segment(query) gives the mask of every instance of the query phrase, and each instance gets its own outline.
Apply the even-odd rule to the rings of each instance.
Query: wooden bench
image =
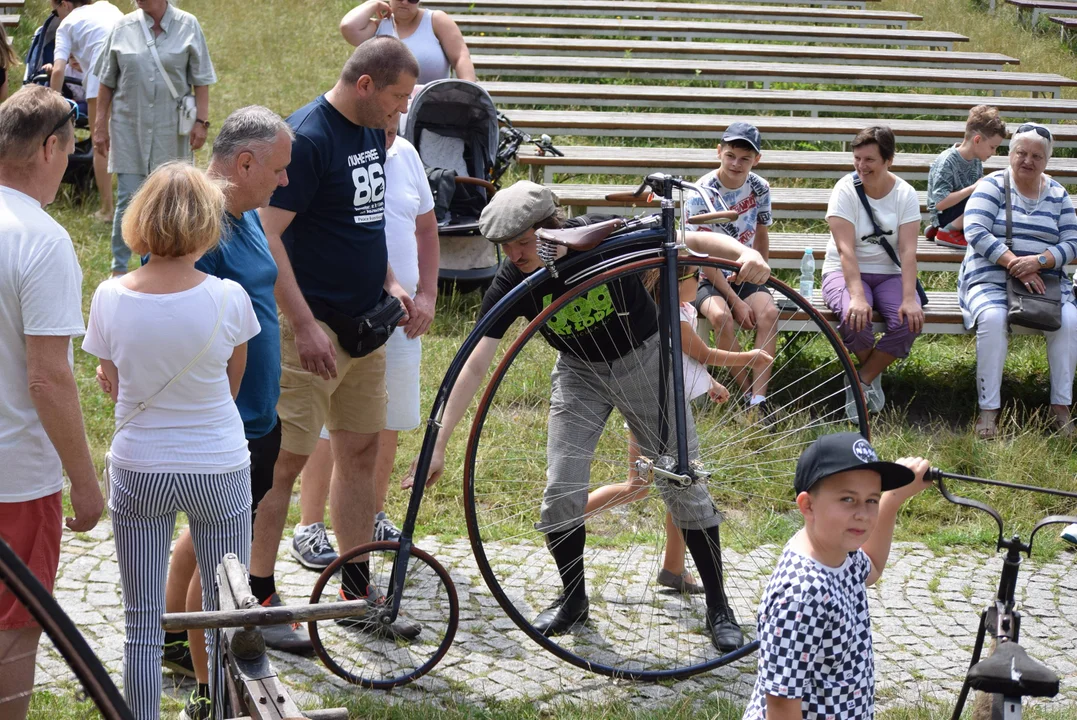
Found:
[[[922,334],[968,334],[964,327],[956,292],[931,291],[927,293],[929,303],[924,309],[925,320]],[[801,310],[780,309],[778,330],[785,332],[794,332],[815,331],[816,327]],[[835,329],[839,320],[826,306],[822,300],[820,288],[816,287],[811,303]],[[885,331],[885,326],[880,315],[876,311],[873,315],[874,332],[880,333]],[[709,338],[709,322],[698,325],[701,337]]]
[[[518,164],[530,168],[532,181],[551,183],[557,174],[593,174],[642,176],[648,172],[659,171],[685,176],[697,176],[713,170],[718,164],[715,149],[689,148],[622,147],[558,145],[565,157],[538,154],[538,149],[532,146],[521,147],[517,159]],[[852,170],[852,156],[845,152],[766,150],[755,170],[764,177],[823,178],[840,178]],[[926,180],[930,166],[937,154],[897,153],[891,170],[906,180]],[[1077,159],[1054,157],[1049,161],[1047,172],[1064,184],[1077,182]],[[1007,157],[995,155],[985,163],[985,173],[1007,167]]]
[[[689,21],[670,23],[657,23],[651,20],[599,18],[472,15],[459,14],[453,17],[461,31],[468,34],[536,34],[546,36],[623,36],[655,39],[664,38],[691,40],[699,39],[712,40],[716,39],[739,40],[749,38],[757,42],[785,42],[801,44],[808,43],[930,47],[951,51],[955,42],[967,42],[968,38],[958,33],[920,30],[843,27],[839,26]]]
[[[779,269],[798,269],[806,248],[811,248],[817,267],[821,267],[829,237],[829,234],[807,233],[770,233],[769,260],[771,267]],[[924,272],[943,271],[957,272],[965,253],[964,251],[939,246],[923,237],[919,237],[917,247],[917,269]]]
[[[549,186],[562,205],[566,207],[573,216],[590,212],[599,212],[629,215],[645,212],[658,207],[659,199],[653,199],[649,202],[640,201],[629,205],[623,202],[606,200],[606,194],[633,192],[638,185],[579,184],[557,183]],[[832,189],[775,187],[771,189],[772,216],[781,219],[802,219],[823,220]],[[919,191],[918,195],[922,217],[927,218],[926,193]]]
[[[1048,94],[1060,99],[1063,87],[1077,87],[1077,81],[1057,74],[970,70],[947,68],[860,66],[736,61],[694,60],[688,64],[659,59],[616,57],[475,55],[471,60],[480,79],[494,76],[569,77],[605,79],[624,77],[684,81],[736,82],[759,83],[767,90],[772,83],[812,83],[817,85],[912,87],[985,90],[993,92],[1012,91]],[[691,92],[682,88],[674,88],[670,92]]]
[[[1077,18],[1069,17],[1063,17],[1051,16],[1049,18],[1050,22],[1060,25],[1060,38],[1063,43],[1073,45],[1073,31],[1077,30]]]
[[[658,2],[637,0],[426,0],[425,7],[452,13],[487,13],[587,16],[638,17],[654,20],[735,20],[757,22],[816,23],[906,28],[909,21],[922,21],[922,16],[906,12],[866,10],[843,8],[818,8],[779,6],[750,6],[742,4],[717,4],[697,2]]]
[[[808,113],[815,118],[821,113],[838,113],[846,117],[861,114],[877,117],[900,115],[930,115],[966,118],[970,108],[986,102],[998,107],[1001,115],[1012,120],[1077,120],[1077,100],[999,96],[990,98],[970,95],[890,93],[841,91],[753,89],[708,87],[672,88],[668,86],[504,81],[484,81],[483,85],[499,107],[512,105],[523,106],[531,105],[588,107],[701,109],[712,110],[716,108]]]
[[[850,142],[860,130],[871,125],[884,124],[891,128],[899,142],[948,145],[960,141],[964,136],[965,122],[896,119],[844,118],[816,118],[801,116],[750,116],[666,113],[506,109],[505,114],[516,127],[532,134],[570,135],[598,137],[639,137],[652,138],[660,142],[672,137],[706,139],[716,143],[730,123],[740,121],[750,122],[758,128],[765,140],[789,140]],[[1055,147],[1077,147],[1077,125],[1056,125],[1047,125],[1053,135]]]
[[[583,55],[589,56],[728,60],[749,59],[768,62],[804,62],[846,65],[887,65],[996,70],[1008,65],[1018,65],[1020,60],[998,53],[951,52],[927,50],[902,50],[875,48],[829,46],[672,41],[662,41],[583,38],[552,38],[520,36],[465,36],[470,54],[544,55]]]
[[[0,22],[5,28],[9,28],[18,26],[22,17],[17,14],[4,14],[0,13]]]
[[[1021,24],[1032,27],[1036,25],[1044,13],[1060,16],[1065,15],[1077,15],[1077,2],[1064,2],[1057,0],[1006,0],[1007,4],[1017,7],[1017,18]]]

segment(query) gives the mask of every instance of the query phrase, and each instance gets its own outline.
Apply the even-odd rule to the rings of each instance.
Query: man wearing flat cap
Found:
[[[540,333],[559,354],[554,368],[548,426],[547,483],[537,529],[544,534],[565,588],[555,602],[531,622],[536,631],[548,636],[563,634],[588,618],[589,604],[584,585],[585,507],[595,445],[613,408],[620,410],[645,456],[658,457],[659,439],[659,326],[657,307],[637,274],[597,286],[543,324]],[[480,217],[480,230],[488,240],[501,245],[506,257],[483,299],[480,317],[544,264],[539,257],[536,230],[589,225],[609,218],[590,214],[565,220],[549,188],[522,180],[495,195]],[[721,518],[703,484],[695,483],[684,489],[663,488],[663,497],[696,563],[707,598],[707,625],[713,643],[725,653],[740,647],[744,640],[723,592],[718,530]],[[428,483],[435,482],[444,470],[445,448],[452,433],[488,372],[501,338],[518,317],[532,320],[570,288],[564,274],[546,279],[526,293],[487,332],[468,359],[449,397],[431,462]],[[744,281],[762,283],[771,273],[759,254],[728,236],[715,233],[689,233],[685,241],[698,251],[741,262]],[[698,443],[689,413],[689,456],[698,458]],[[571,252],[558,245],[559,258]],[[616,392],[610,388],[610,377],[616,377]]]

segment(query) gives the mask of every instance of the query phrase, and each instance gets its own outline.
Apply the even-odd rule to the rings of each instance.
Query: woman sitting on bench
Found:
[[[826,217],[831,232],[822,269],[822,292],[825,303],[840,319],[839,330],[845,345],[859,360],[859,377],[870,412],[881,412],[885,402],[881,381],[882,372],[897,359],[906,357],[923,326],[924,317],[916,281],[916,246],[921,216],[916,192],[909,184],[889,171],[896,153],[894,135],[888,127],[876,126],[863,129],[852,141],[854,172],[840,179],[830,196]],[[883,337],[876,344],[872,318],[876,309],[887,326]],[[846,387],[846,414],[855,422],[857,412],[852,387]]]
[[[976,328],[978,402],[980,413],[975,428],[980,438],[993,438],[997,433],[1003,367],[1007,351],[1008,304],[1007,297],[1007,276],[1017,278],[1027,289],[1040,294],[1045,293],[1045,276],[1060,274],[1060,269],[1077,258],[1077,218],[1068,192],[1057,182],[1043,174],[1052,152],[1053,138],[1045,126],[1025,122],[1012,136],[1009,148],[1009,168],[991,173],[979,182],[965,209],[965,234],[970,246],[959,271],[958,296],[966,329]],[[1070,413],[1074,373],[1077,362],[1077,310],[1071,285],[1064,280],[1059,284],[1061,300],[1061,329],[1045,333],[1051,381],[1050,403],[1056,429],[1066,437],[1074,434]],[[1011,232],[1007,233],[1007,185],[1009,190]]]

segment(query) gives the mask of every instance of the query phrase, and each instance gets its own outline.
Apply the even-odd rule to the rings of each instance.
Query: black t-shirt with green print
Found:
[[[655,333],[658,328],[657,307],[637,274],[614,282],[596,286],[551,317],[540,330],[549,344],[559,351],[590,362],[610,362],[625,355]],[[569,289],[563,273],[558,279],[549,278],[535,289],[519,297],[514,305],[487,331],[486,336],[501,339],[517,318],[523,317],[530,321]],[[479,318],[483,316],[527,276],[506,258],[483,298]],[[569,219],[564,226],[573,227],[600,222],[615,217],[592,214]]]

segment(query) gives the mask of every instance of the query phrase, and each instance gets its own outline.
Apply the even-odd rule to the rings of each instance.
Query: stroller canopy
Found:
[[[425,166],[454,170],[460,175],[488,180],[494,164],[499,140],[499,127],[496,108],[488,93],[476,83],[457,79],[445,79],[426,84],[413,99],[407,117],[404,135],[416,148]]]

